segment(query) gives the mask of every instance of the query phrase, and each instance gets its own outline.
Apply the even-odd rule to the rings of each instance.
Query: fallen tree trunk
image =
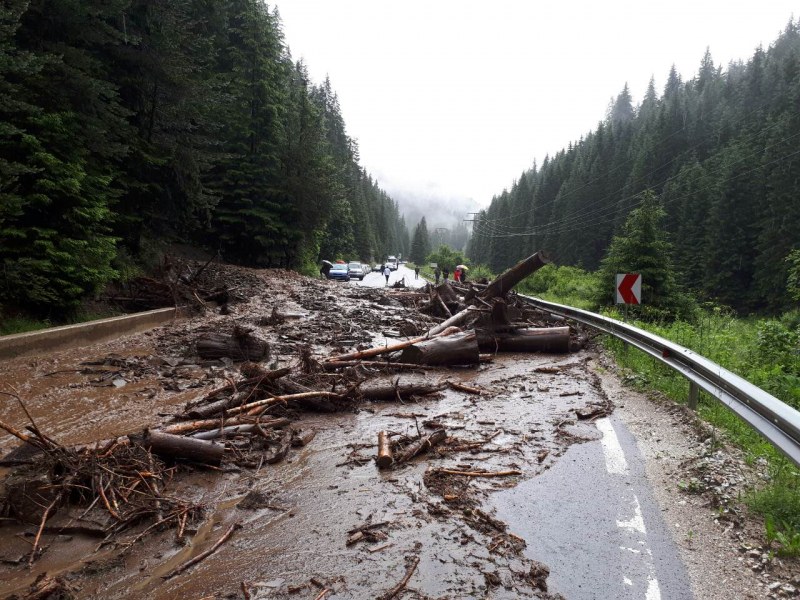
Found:
[[[478,335],[478,345],[481,351],[488,352],[542,352],[565,353],[570,351],[570,327],[555,327],[554,328],[532,329],[525,329],[504,333],[481,331]]]
[[[450,318],[436,326],[430,329],[427,335],[420,338],[420,341],[439,335],[449,328],[458,326],[467,320],[467,318],[475,314],[476,313],[483,312],[483,310],[470,306],[457,313]]]
[[[198,432],[191,435],[192,439],[209,440],[240,433],[251,433],[251,432],[265,429],[282,427],[290,424],[291,420],[284,418],[278,418],[266,421],[262,421],[254,423],[234,425],[227,426],[220,428]]]
[[[378,384],[360,387],[355,389],[352,394],[356,394],[366,399],[381,401],[390,401],[407,398],[413,395],[425,395],[437,392],[442,390],[446,387],[446,383],[437,384],[401,383],[399,381],[393,384]]]
[[[424,341],[441,334],[442,337],[458,332],[457,328],[448,332],[447,330],[449,326],[447,322],[441,324],[424,335],[408,340],[394,344],[346,354],[329,357],[328,362],[334,362],[358,360],[400,350]]]
[[[419,343],[404,349],[399,358],[400,362],[430,365],[471,365],[479,363],[479,349],[475,333],[468,332],[449,336],[436,338]]]
[[[503,296],[525,278],[546,264],[550,262],[549,258],[541,250],[535,254],[521,261],[494,279],[480,295],[482,298],[487,299]]]
[[[225,357],[239,361],[260,361],[269,358],[269,344],[246,331],[237,328],[232,335],[213,332],[206,334],[196,342],[197,353],[202,359],[217,359]]]
[[[155,431],[146,431],[143,440],[143,446],[147,449],[160,456],[175,459],[182,459],[194,462],[216,466],[221,464],[224,453],[224,446],[210,441],[201,440]]]

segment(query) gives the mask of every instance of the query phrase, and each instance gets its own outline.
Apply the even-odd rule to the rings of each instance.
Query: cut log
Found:
[[[450,318],[429,330],[428,335],[420,339],[421,340],[436,336],[446,331],[448,328],[458,326],[465,322],[470,317],[484,311],[481,309],[471,307],[467,307]]]
[[[212,332],[206,334],[196,342],[197,353],[203,359],[217,359],[226,357],[236,361],[261,361],[269,358],[269,344],[263,340],[242,329],[236,328],[233,335]]]
[[[549,258],[541,250],[535,254],[521,261],[494,279],[480,295],[482,298],[486,299],[503,296],[525,278],[530,275],[543,266],[550,262]]]
[[[496,333],[483,331],[478,334],[478,344],[481,351],[488,352],[542,352],[565,353],[570,351],[570,327],[555,327],[553,328],[526,329],[503,333]]]
[[[233,425],[215,429],[198,432],[191,435],[192,439],[209,440],[216,439],[220,437],[234,435],[238,433],[250,433],[259,429],[276,428],[285,426],[289,424],[291,420],[284,418],[278,418],[256,423]]]
[[[253,390],[249,389],[234,394],[230,397],[203,405],[197,406],[175,417],[179,419],[204,419],[224,414],[227,409],[246,403],[250,399],[253,394]]]
[[[446,429],[439,429],[427,436],[425,436],[405,447],[396,457],[396,463],[403,463],[428,450],[443,442],[447,438]]]
[[[379,469],[389,468],[393,462],[392,452],[388,434],[384,431],[380,431],[378,434],[378,452],[376,461]]]
[[[182,459],[194,462],[216,466],[221,464],[225,449],[223,445],[208,441],[195,439],[156,431],[145,431],[143,446],[159,456],[175,459]]]
[[[352,393],[367,399],[379,401],[390,401],[399,399],[405,399],[413,395],[425,395],[437,392],[442,390],[446,387],[446,383],[439,384],[415,383],[400,383],[399,381],[392,384],[374,384],[360,387],[355,389]]]
[[[430,365],[471,365],[479,363],[479,350],[477,340],[473,331],[450,336],[436,338],[419,343],[403,350],[399,358],[400,362]]]
[[[461,330],[454,328],[449,331],[450,326],[455,324],[448,322],[454,319],[449,319],[424,335],[408,340],[394,344],[346,354],[334,356],[328,359],[329,362],[338,361],[348,361],[374,357],[383,354],[400,350],[429,339],[436,336],[447,336]]]

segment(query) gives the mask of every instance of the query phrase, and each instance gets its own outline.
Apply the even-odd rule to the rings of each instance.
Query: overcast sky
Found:
[[[378,179],[381,186],[397,199],[416,198],[435,204],[472,199],[483,207],[531,165],[593,129],[605,114],[609,101],[628,82],[636,104],[640,101],[652,74],[660,96],[672,63],[686,80],[695,74],[707,46],[716,64],[748,59],[759,44],[767,48],[798,9],[797,0],[673,0],[669,1],[567,0],[548,2],[529,0],[274,0],[282,17],[285,37],[295,59],[304,59],[315,84],[329,76],[338,95],[349,135],[359,141],[361,164]]]

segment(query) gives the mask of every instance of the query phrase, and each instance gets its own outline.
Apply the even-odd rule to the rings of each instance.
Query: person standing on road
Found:
[[[390,267],[386,265],[383,272],[384,275],[386,280],[386,285],[388,286],[390,276],[391,272]]]
[[[415,279],[418,279],[420,268],[419,266],[415,266],[415,270],[414,268],[415,274]]]
[[[443,271],[443,277],[444,281],[448,281],[449,275],[449,270],[446,268],[444,268]]]
[[[441,272],[438,266],[434,269],[435,283],[438,287],[441,274]]]

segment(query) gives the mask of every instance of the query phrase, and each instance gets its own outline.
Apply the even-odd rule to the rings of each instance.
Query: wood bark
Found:
[[[448,328],[458,326],[465,322],[470,317],[483,311],[480,309],[470,306],[457,313],[450,318],[429,330],[427,336],[423,336],[419,341],[433,337],[445,332]]]
[[[407,446],[396,456],[396,462],[401,463],[405,462],[443,442],[447,438],[446,429],[438,429],[429,435],[421,438]]]
[[[479,349],[475,332],[467,332],[451,336],[436,338],[419,343],[404,350],[399,358],[400,362],[413,363],[428,365],[471,365],[479,363]]]
[[[197,353],[203,359],[217,359],[225,357],[240,361],[261,361],[269,357],[269,345],[266,341],[262,340],[243,330],[236,330],[233,335],[212,332],[206,334],[196,342]]]
[[[404,399],[414,395],[424,395],[434,393],[440,391],[446,387],[446,383],[438,384],[424,384],[414,383],[408,384],[398,382],[394,384],[376,384],[358,387],[353,393],[367,399],[381,401],[393,401],[399,398]]]
[[[233,425],[215,429],[203,431],[192,434],[192,439],[211,440],[224,436],[228,436],[240,433],[250,433],[259,429],[274,428],[282,427],[290,424],[290,420],[285,418],[280,418],[256,423]]]
[[[390,444],[389,437],[386,431],[380,431],[378,434],[378,444],[377,465],[379,469],[384,469],[390,467],[394,461]]]
[[[216,466],[221,464],[224,453],[224,446],[213,442],[201,440],[155,431],[146,431],[143,442],[143,446],[159,456],[175,459],[184,459],[194,462]]]
[[[368,358],[391,352],[398,351],[431,338],[439,335],[446,336],[451,334],[458,330],[448,332],[447,329],[455,323],[449,323],[450,319],[431,330],[424,335],[394,344],[346,354],[329,357],[328,362],[333,362],[357,360]]]
[[[565,353],[570,351],[570,327],[553,327],[555,328],[525,329],[502,333],[483,331],[478,334],[478,344],[481,351],[488,352],[542,352]]]
[[[549,258],[541,250],[510,268],[493,280],[483,292],[479,295],[485,299],[503,296],[525,278],[530,275],[543,266],[550,262]]]

